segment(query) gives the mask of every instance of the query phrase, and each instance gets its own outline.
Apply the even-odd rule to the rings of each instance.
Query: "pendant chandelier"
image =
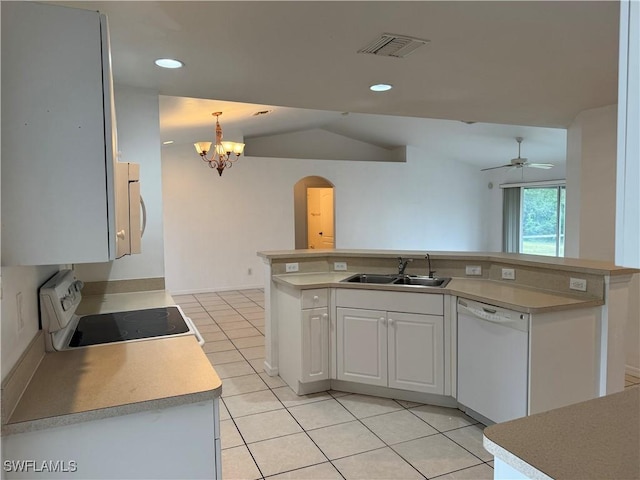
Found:
[[[211,114],[216,117],[215,144],[210,159],[206,156],[211,150],[212,142],[198,142],[194,144],[197,153],[201,156],[202,160],[208,163],[209,167],[216,168],[220,176],[221,176],[225,168],[230,168],[232,165],[242,153],[245,145],[244,143],[231,142],[222,140],[223,136],[221,127],[219,123],[219,117],[223,112],[215,112]]]

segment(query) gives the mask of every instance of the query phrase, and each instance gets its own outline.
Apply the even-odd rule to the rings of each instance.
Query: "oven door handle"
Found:
[[[196,337],[200,346],[204,345],[205,342],[204,339],[198,330],[195,324],[190,317],[185,317],[189,320],[190,326],[193,330],[194,334]]]

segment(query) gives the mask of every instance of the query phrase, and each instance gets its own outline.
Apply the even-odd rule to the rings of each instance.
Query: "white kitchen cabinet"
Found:
[[[387,323],[386,312],[382,311],[345,308],[337,308],[336,322],[337,328],[337,379],[386,387],[388,382],[387,369]]]
[[[279,375],[296,393],[301,394],[322,390],[329,388],[329,376],[330,326],[328,308],[328,289],[297,290],[279,286],[277,293],[277,299],[279,311],[279,327],[278,331],[279,345]]]
[[[116,145],[109,43],[106,18],[98,12],[32,2],[1,2],[2,86],[2,213],[2,265],[37,265],[109,261],[116,257],[114,170]]]
[[[444,324],[442,316],[388,312],[388,383],[389,387],[427,393],[444,394]]]
[[[140,412],[3,436],[3,479],[67,479],[71,478],[88,479],[221,479],[221,457],[219,415],[219,399],[215,399]]]
[[[324,307],[313,309],[302,309],[302,368],[300,382],[310,382],[329,379],[329,322],[328,307]]]
[[[443,296],[435,294],[429,295],[400,292],[375,292],[371,291],[338,289],[336,293],[336,319],[337,379],[372,385],[440,395],[444,395],[444,374],[445,370]],[[369,305],[386,307],[403,311],[373,310],[359,307]]]

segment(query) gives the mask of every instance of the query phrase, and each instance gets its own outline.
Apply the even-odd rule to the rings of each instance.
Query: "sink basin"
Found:
[[[360,274],[356,274],[341,281],[343,282],[358,283],[390,284],[392,283],[397,279],[397,275],[385,274],[366,274],[362,273]]]
[[[377,274],[359,273],[342,280],[342,282],[355,283],[387,284],[400,285],[410,285],[430,287],[443,287],[447,285],[451,279],[449,278],[434,278],[425,276],[407,275],[402,276],[393,274]]]
[[[443,287],[447,285],[451,279],[449,278],[438,278],[423,276],[398,276],[393,283],[400,285],[413,285],[433,287]]]

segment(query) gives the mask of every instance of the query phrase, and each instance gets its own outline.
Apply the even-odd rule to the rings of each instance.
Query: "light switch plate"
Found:
[[[337,271],[346,271],[347,269],[347,263],[345,262],[334,262],[334,270]]]
[[[507,268],[502,268],[502,279],[511,280],[515,280],[515,269]]]
[[[465,274],[468,275],[475,275],[477,276],[482,275],[482,268],[481,266],[467,265],[465,268]]]
[[[579,291],[586,292],[587,288],[587,280],[585,279],[575,278],[571,277],[570,279],[569,288],[573,290],[577,290]]]
[[[299,270],[299,263],[295,262],[297,263],[286,263],[286,271],[287,273],[300,271]]]

